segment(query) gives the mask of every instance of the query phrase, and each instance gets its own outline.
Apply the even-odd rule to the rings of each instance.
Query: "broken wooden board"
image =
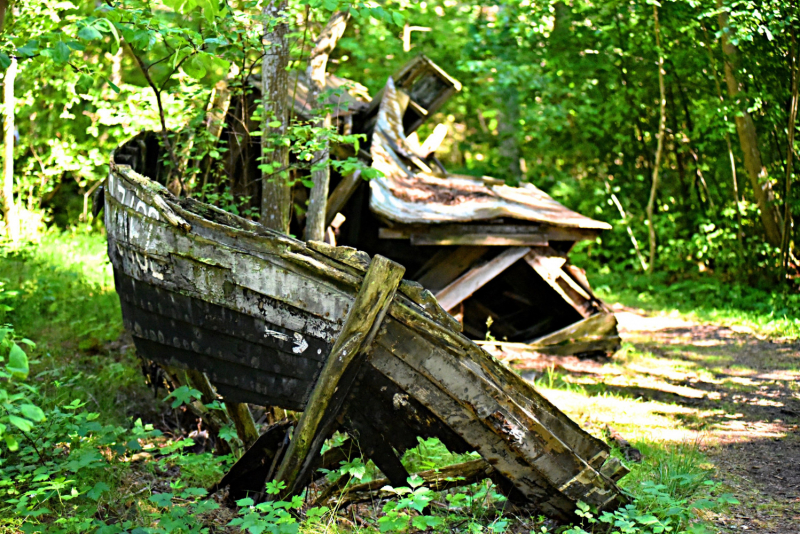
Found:
[[[471,461],[419,472],[414,475],[420,478],[420,483],[433,491],[442,491],[453,488],[466,486],[490,477],[495,470],[481,458]],[[346,488],[338,481],[333,483],[318,496],[315,502],[315,506],[333,504],[340,507],[344,507],[354,504],[376,501],[391,498],[397,495],[391,488],[391,482],[385,478],[380,478],[372,481],[353,485]],[[344,475],[344,482],[350,479],[350,475]]]
[[[474,267],[437,293],[436,298],[444,309],[450,310],[470,296],[481,287],[497,276],[514,263],[528,254],[531,249],[527,247],[513,247],[507,249],[491,260],[481,265]]]
[[[485,224],[442,224],[429,226],[413,225],[400,225],[389,228],[383,227],[379,229],[379,239],[409,239],[412,245],[425,246],[532,246],[547,247],[551,241],[565,241],[572,242],[595,239],[599,234],[599,230],[561,227],[543,224],[539,225]]]
[[[146,178],[114,164],[109,177],[105,217],[111,259],[124,318],[139,351],[146,359],[203,372],[226,401],[264,404],[303,411],[316,404],[314,391],[327,391],[332,411],[316,423],[316,432],[302,430],[282,476],[291,471],[289,491],[296,493],[310,481],[313,449],[302,443],[324,441],[336,428],[350,433],[392,483],[402,483],[408,475],[398,456],[416,444],[417,437],[435,437],[459,452],[476,451],[493,467],[500,489],[538,507],[546,514],[565,520],[572,519],[579,499],[601,509],[611,509],[626,501],[612,480],[600,472],[608,458],[608,446],[589,435],[537,393],[527,382],[508,370],[439,317],[416,302],[426,300],[410,286],[386,296],[368,331],[375,340],[359,348],[349,346],[347,330],[371,269],[364,272],[360,254],[346,250],[330,250],[306,244],[191,199],[179,199]],[[336,380],[321,379],[322,369],[351,348],[363,358],[361,365],[343,365]]]

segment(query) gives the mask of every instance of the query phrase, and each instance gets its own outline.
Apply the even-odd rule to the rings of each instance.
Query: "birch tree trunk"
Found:
[[[766,169],[763,165],[754,122],[751,116],[743,106],[739,105],[740,112],[735,115],[735,121],[742,151],[744,156],[745,169],[752,186],[767,240],[773,246],[780,247],[782,235],[780,217],[771,200],[771,187],[767,177]],[[724,60],[724,73],[729,96],[735,103],[740,104],[742,87],[736,77],[736,73],[738,62],[738,49],[730,42],[728,32],[728,13],[723,8],[722,0],[717,0],[717,6],[720,11],[718,15],[718,22],[720,29]]]
[[[664,62],[660,42],[660,30],[658,18],[658,8],[654,5],[654,16],[656,47],[658,54],[658,68],[660,97],[659,122],[657,138],[657,145],[653,170],[652,175],[652,181],[650,194],[646,210],[648,219],[649,243],[649,256],[648,273],[652,274],[654,270],[656,255],[656,235],[654,225],[654,217],[656,198],[659,182],[659,173],[661,160],[662,156],[666,123],[666,95],[664,79]]]
[[[285,18],[287,14],[287,0],[272,0],[263,8],[265,39],[267,49],[262,64],[262,98],[264,110],[264,122],[262,126],[262,163],[269,167],[262,172],[262,194],[260,216],[260,221],[264,226],[288,235],[292,209],[291,190],[288,184],[288,147],[275,142],[276,137],[283,136],[287,132],[288,110],[287,92],[288,78],[289,47],[286,36],[288,30]],[[280,126],[273,128],[268,124],[274,121],[281,122]]]
[[[317,101],[319,95],[325,90],[327,64],[330,54],[343,34],[350,16],[348,12],[336,12],[332,16],[317,40],[309,58],[306,74],[309,81],[309,99],[316,108],[322,107]],[[316,166],[321,166],[318,170],[312,171],[313,186],[310,192],[309,205],[306,219],[305,240],[323,241],[325,232],[326,208],[330,180],[329,155],[329,141],[325,138],[323,146],[315,155],[314,159]],[[318,121],[317,127],[324,128],[329,128],[331,124],[331,115],[326,113],[323,119]]]
[[[15,242],[19,239],[20,226],[17,208],[13,198],[14,182],[14,149],[15,139],[14,132],[15,128],[14,123],[15,104],[14,87],[17,69],[17,59],[12,59],[10,65],[7,69],[4,78],[3,96],[4,110],[3,118],[4,144],[3,187],[2,186],[4,216],[7,234],[10,241]]]

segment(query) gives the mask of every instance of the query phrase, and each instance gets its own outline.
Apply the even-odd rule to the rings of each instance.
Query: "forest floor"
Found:
[[[607,434],[612,429],[638,447],[640,443],[676,444],[679,448],[697,447],[716,468],[714,477],[742,503],[708,517],[720,532],[752,531],[767,534],[797,534],[800,530],[800,342],[767,338],[744,326],[719,326],[691,321],[675,313],[652,313],[619,305],[615,306],[624,348],[608,361],[584,360],[573,357],[536,357],[517,360],[514,365],[544,393],[551,401],[596,435]]]
[[[721,285],[703,288],[702,295],[676,292],[668,302],[654,298],[664,293],[660,286],[646,292],[641,289],[602,294],[616,311],[624,345],[613,357],[602,361],[563,357],[524,357],[510,362],[549,399],[595,436],[608,440],[610,432],[624,437],[643,455],[642,463],[625,462],[632,470],[619,484],[648,507],[647,484],[668,484],[671,500],[661,509],[664,513],[676,506],[693,510],[697,501],[731,493],[740,503],[696,512],[711,527],[707,532],[757,532],[767,534],[798,534],[800,527],[800,319],[790,305],[786,314],[759,311],[753,304],[777,302],[774,294],[755,290],[747,298],[728,298],[738,287],[721,294]],[[116,426],[124,437],[138,418],[164,432],[157,445],[184,443],[189,426],[177,420],[191,414],[162,400],[167,393],[146,388],[130,339],[125,337],[102,234],[52,235],[23,254],[0,258],[0,324],[10,323],[38,344],[32,356],[29,385],[39,405],[54,416],[75,400],[98,414],[103,425]],[[78,470],[76,486],[83,492],[103,484],[111,490],[97,501],[87,497],[54,505],[62,521],[78,524],[84,517],[111,522],[124,520],[133,525],[155,525],[167,514],[181,514],[185,503],[169,508],[156,508],[151,500],[185,484],[203,489],[217,481],[231,459],[192,449],[146,460],[144,455],[123,456]],[[490,532],[502,518],[481,504],[471,519],[459,511],[442,511],[453,525],[476,524],[474,532]],[[408,458],[410,471],[450,465],[453,456],[429,444]],[[14,495],[0,486],[0,532],[18,532],[21,518],[12,512]],[[541,532],[539,517],[512,517],[507,532]],[[339,515],[326,532],[376,531],[354,527]],[[66,455],[52,466],[54,478],[74,467]],[[625,276],[607,280],[608,287],[625,288]],[[97,442],[89,440],[73,453],[91,452]],[[216,526],[224,525],[235,511],[225,508]],[[0,480],[17,464],[0,462]],[[319,529],[304,525],[301,533],[316,533]],[[700,299],[698,306],[685,301],[691,297]]]

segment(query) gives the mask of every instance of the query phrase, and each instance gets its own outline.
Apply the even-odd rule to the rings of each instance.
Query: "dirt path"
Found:
[[[694,323],[676,317],[648,315],[641,311],[617,307],[616,311],[624,344],[623,349],[609,362],[586,361],[575,358],[541,357],[518,362],[527,378],[539,378],[539,383],[547,383],[556,374],[562,381],[561,387],[546,388],[543,393],[587,428],[611,426],[631,440],[641,439],[660,442],[698,442],[717,468],[717,476],[742,503],[713,518],[720,532],[748,531],[769,534],[800,534],[800,343],[773,341],[760,337],[748,329]]]
[[[673,318],[657,316],[648,317],[631,310],[620,310],[617,314],[623,339],[643,351],[666,358],[675,358],[693,365],[680,372],[666,376],[651,366],[638,367],[636,371],[645,376],[653,372],[663,383],[686,388],[703,396],[685,396],[673,391],[642,391],[643,398],[663,399],[665,394],[675,404],[720,411],[685,426],[703,431],[708,454],[718,469],[720,478],[733,489],[742,503],[716,521],[722,531],[748,530],[761,533],[800,534],[800,360],[800,343],[776,342],[756,336],[750,329],[698,324]],[[705,368],[706,372],[698,372],[697,368]]]

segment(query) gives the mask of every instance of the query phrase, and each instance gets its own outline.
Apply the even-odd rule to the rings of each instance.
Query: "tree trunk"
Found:
[[[318,108],[323,107],[316,101],[325,88],[327,63],[330,54],[345,31],[350,12],[336,12],[332,16],[317,40],[309,58],[308,65],[306,72],[309,80],[309,99],[314,106]],[[327,139],[323,139],[323,146],[315,155],[314,159],[317,170],[312,171],[313,186],[310,192],[309,204],[306,221],[305,238],[309,240],[323,241],[325,232],[326,205],[329,189],[330,172],[329,163],[329,145]],[[331,124],[330,115],[326,113],[323,119],[319,120],[316,126],[322,128],[329,128]]]
[[[794,138],[798,107],[798,74],[800,55],[797,49],[796,34],[793,30],[791,38],[792,74],[792,92],[790,104],[789,121],[787,126],[788,144],[787,152],[784,203],[784,225],[782,233],[781,258],[783,272],[787,269],[790,247],[790,241],[792,225],[791,200],[791,184],[794,149]]]
[[[291,199],[291,189],[288,183],[288,147],[276,142],[277,138],[286,134],[288,117],[288,104],[287,99],[288,75],[287,70],[290,52],[286,36],[288,29],[285,20],[287,13],[287,0],[272,0],[264,7],[265,41],[268,46],[262,62],[262,96],[264,122],[262,126],[262,163],[266,166],[262,172],[261,224],[276,231],[288,234],[292,208]],[[268,124],[274,121],[281,122],[280,126],[273,128]]]
[[[523,179],[520,162],[521,152],[517,137],[517,129],[519,125],[519,101],[518,92],[516,86],[511,86],[501,92],[501,98],[497,105],[501,111],[497,116],[500,141],[499,146],[499,154],[503,162],[502,166],[509,174],[516,183]]]
[[[648,273],[652,274],[654,270],[656,254],[656,235],[654,225],[654,215],[657,191],[659,183],[659,172],[663,149],[663,145],[666,123],[666,95],[664,79],[664,62],[660,42],[660,29],[658,19],[658,8],[654,4],[654,19],[656,46],[658,54],[659,89],[660,90],[659,123],[657,138],[657,145],[653,170],[652,175],[652,181],[650,195],[646,209],[648,218],[649,244],[649,258]]]
[[[771,201],[771,186],[767,177],[767,172],[762,162],[754,121],[743,105],[739,105],[740,110],[735,117],[735,121],[742,151],[744,156],[745,169],[754,191],[755,198],[759,209],[767,240],[772,246],[781,247],[781,224],[779,215]],[[718,17],[724,58],[724,73],[729,96],[735,103],[740,104],[742,87],[736,77],[736,73],[738,61],[738,49],[729,41],[728,13],[723,8],[722,0],[717,0],[717,6],[720,10]]]
[[[16,242],[19,237],[20,227],[17,209],[13,196],[14,186],[14,152],[15,138],[14,133],[15,129],[14,122],[15,105],[14,86],[17,70],[17,60],[12,58],[11,65],[7,68],[4,78],[3,98],[4,106],[4,118],[3,122],[4,136],[4,152],[3,185],[2,191],[3,197],[3,207],[7,236],[11,242]]]

